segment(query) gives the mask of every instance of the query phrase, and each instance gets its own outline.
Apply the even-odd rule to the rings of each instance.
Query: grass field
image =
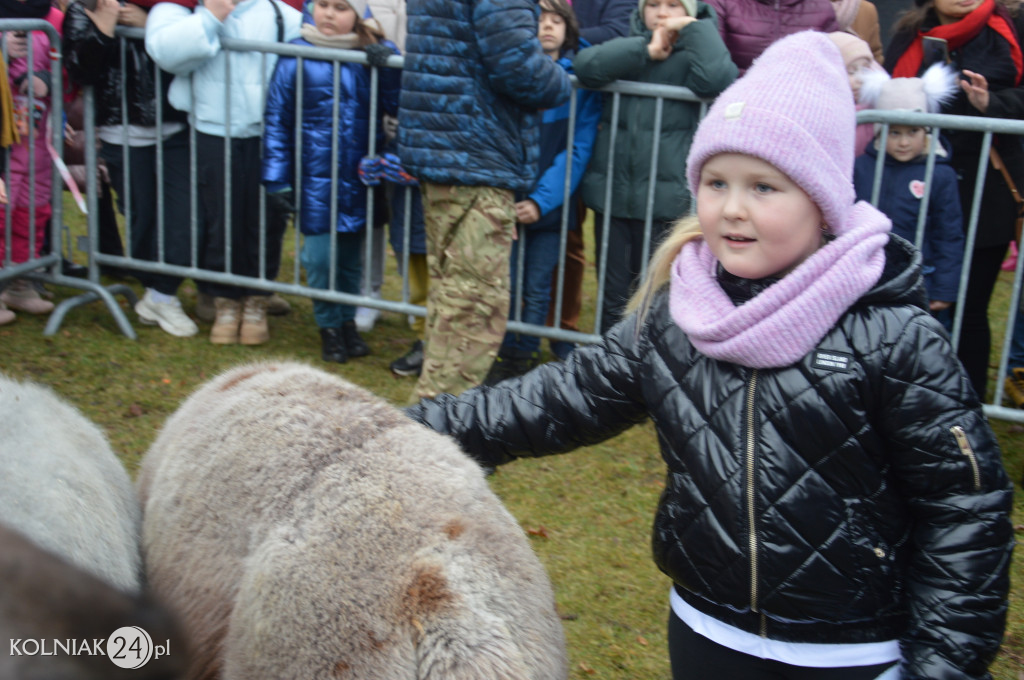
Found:
[[[568,455],[522,461],[502,468],[491,479],[491,484],[523,526],[552,579],[567,634],[573,679],[665,679],[669,677],[665,637],[669,581],[652,565],[649,542],[651,518],[662,486],[663,468],[652,427],[646,423],[600,445]],[[98,302],[73,310],[55,337],[42,336],[45,319],[20,314],[16,324],[0,328],[0,368],[8,374],[49,384],[105,429],[114,448],[132,473],[166,417],[203,381],[237,363],[256,359],[285,358],[307,361],[352,380],[400,406],[407,401],[414,381],[394,377],[387,368],[390,361],[406,352],[414,338],[404,318],[388,313],[366,337],[374,354],[342,365],[323,365],[319,359],[319,342],[309,299],[289,298],[295,308],[291,315],[272,319],[272,341],[261,347],[213,346],[204,337],[208,327],[201,324],[201,336],[177,340],[154,327],[137,325],[138,342],[122,337],[107,310]],[[1015,553],[1010,620],[1003,648],[992,669],[996,680],[1024,680],[1024,550]],[[1018,482],[1024,473],[1024,427],[994,421],[1010,475]],[[1018,485],[1014,517],[1019,537],[1024,537],[1024,495]],[[186,281],[182,297],[189,312],[194,302],[194,284]],[[398,300],[398,280],[392,270],[385,297]],[[1008,282],[1003,281],[993,308],[1005,309]],[[592,270],[584,308],[594,307]],[[79,292],[53,287],[58,300]],[[292,246],[286,246],[286,259],[295,258]]]

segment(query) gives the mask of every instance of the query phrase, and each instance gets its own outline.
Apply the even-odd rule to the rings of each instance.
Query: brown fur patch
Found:
[[[234,379],[226,383],[219,388],[219,391],[224,392],[229,391],[241,383],[257,375],[261,371],[257,371],[242,372],[235,376]]]
[[[453,519],[446,524],[443,530],[444,532],[450,540],[454,540],[463,534],[466,528],[465,524],[458,519]]]
[[[412,618],[433,614],[443,610],[453,600],[453,596],[448,587],[447,581],[439,567],[433,566],[421,569],[414,577],[406,592],[406,610]]]
[[[342,677],[347,674],[351,667],[349,664],[342,660],[338,660],[333,669],[332,674],[337,677]]]

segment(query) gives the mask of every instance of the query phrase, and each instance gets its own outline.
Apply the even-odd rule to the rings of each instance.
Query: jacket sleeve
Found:
[[[518,457],[532,457],[565,452],[611,438],[646,418],[648,411],[640,389],[642,370],[641,358],[651,347],[646,335],[635,338],[634,317],[630,316],[611,329],[600,344],[576,349],[565,362],[548,362],[521,377],[504,381],[492,387],[476,387],[457,396],[442,395],[433,400],[424,400],[406,410],[409,416],[439,432],[453,436],[469,455],[484,465],[494,466],[506,463]]]
[[[577,110],[572,151],[572,167],[570,181],[570,195],[576,191],[592,155],[594,144],[601,115],[601,93],[579,89],[577,97]],[[567,153],[564,149],[553,159],[552,163],[542,174],[536,190],[529,197],[536,202],[543,216],[562,206],[565,194],[564,189]]]
[[[881,412],[881,426],[890,447],[896,479],[914,522],[904,581],[909,623],[900,641],[904,680],[988,678],[987,668],[999,648],[1006,620],[1010,561],[1014,538],[1010,515],[1013,491],[1004,469],[999,448],[967,378],[938,322],[923,312],[906,325],[883,366]]]
[[[281,56],[278,61],[268,89],[264,125],[264,149],[262,165],[262,181],[266,184],[286,185],[291,187],[294,182],[295,128],[295,98],[297,61],[294,57]]]
[[[378,69],[379,78],[378,85],[378,104],[381,112],[393,116],[397,116],[402,74],[401,69],[383,67]],[[401,54],[396,45],[389,41],[384,42],[396,54]]]
[[[75,0],[68,7],[63,24],[62,48],[64,53],[64,64],[69,78],[74,82],[81,85],[96,85],[105,78],[110,69],[117,68],[118,46],[118,39],[104,34],[95,25],[85,12],[83,5]]]
[[[580,51],[573,61],[573,69],[581,84],[589,88],[600,88],[618,80],[635,80],[642,72],[649,60],[647,48],[649,40],[643,36],[630,36],[612,40]]]
[[[187,75],[221,51],[220,36],[223,24],[211,12],[201,5],[196,7],[194,12],[182,6],[169,2],[160,2],[155,5],[148,15],[145,36],[146,51],[161,68],[175,75]]]
[[[725,44],[717,32],[712,18],[698,20],[689,24],[682,29],[680,36],[690,61],[690,69],[682,85],[689,88],[699,97],[706,98],[715,97],[735,81],[738,71]]]
[[[638,4],[632,0],[604,0],[596,24],[581,28],[580,36],[592,45],[599,44],[616,37],[626,36],[629,32],[629,22],[632,11]]]
[[[477,37],[477,45],[492,88],[524,107],[553,108],[565,102],[571,94],[571,83],[565,70],[542,52],[537,34],[537,18],[529,2],[522,0],[479,0],[474,4],[473,23]]]
[[[929,206],[929,219],[928,238],[931,243],[931,262],[935,267],[932,295],[936,300],[955,302],[959,287],[965,244],[962,211],[959,196],[958,181],[954,170],[948,166],[936,167],[933,179],[934,187],[931,192]]]

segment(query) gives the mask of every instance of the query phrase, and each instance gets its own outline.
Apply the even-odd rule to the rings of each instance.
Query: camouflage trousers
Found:
[[[515,224],[512,191],[497,188],[443,185],[421,182],[427,244],[427,261],[430,277],[428,293],[423,371],[413,391],[413,400],[445,393],[457,394],[482,382],[496,356],[504,335],[510,303],[509,259]]]

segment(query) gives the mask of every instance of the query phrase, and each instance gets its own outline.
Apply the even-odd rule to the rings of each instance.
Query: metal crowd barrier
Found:
[[[412,202],[405,200],[405,215],[393,217],[404,220],[404,236],[400,272],[404,272],[400,300],[390,300],[310,288],[302,283],[298,256],[286,280],[276,281],[265,277],[266,213],[260,209],[260,276],[246,277],[230,272],[230,205],[226,205],[228,226],[226,238],[225,273],[200,269],[198,254],[198,205],[196,183],[195,131],[190,128],[191,142],[190,253],[189,265],[174,265],[165,261],[164,254],[163,191],[160,165],[162,142],[157,142],[157,239],[159,254],[156,262],[99,252],[98,244],[96,127],[93,112],[94,92],[84,88],[88,216],[88,277],[85,281],[61,275],[59,250],[22,264],[2,263],[0,282],[25,274],[60,285],[81,288],[87,293],[61,302],[52,314],[44,333],[55,334],[69,309],[102,298],[126,336],[136,338],[133,328],[111,296],[122,293],[135,302],[135,293],[125,285],[102,286],[99,282],[99,267],[103,265],[167,274],[200,281],[210,281],[329,301],[365,306],[406,315],[425,316],[426,308],[409,303],[408,258]],[[979,201],[988,165],[987,161],[992,135],[1024,135],[1024,121],[900,112],[864,110],[858,113],[858,123],[881,123],[883,137],[891,124],[929,125],[937,133],[943,129],[974,130],[985,132],[973,205],[964,207],[968,225],[960,290],[953,330],[954,339],[958,338],[971,254],[978,226]],[[363,52],[224,38],[221,43],[226,51],[249,51],[290,56],[335,62],[335,80],[339,63],[367,63]],[[595,248],[599,274],[593,330],[586,333],[522,323],[517,314],[508,322],[508,330],[558,340],[586,343],[598,341],[608,249],[607,238]],[[619,81],[599,90],[611,99],[613,121],[618,119],[621,96],[656,97],[655,128],[660,127],[664,100],[701,101],[701,116],[707,105],[686,88]],[[1024,255],[1018,260],[1001,353],[993,403],[984,405],[988,416],[1024,423],[1024,411],[1001,406],[1014,313],[1020,306]],[[562,213],[556,286],[551,293],[556,306],[554,318],[560,320],[565,268],[566,239],[569,228],[567,210]],[[61,201],[59,178],[54,176],[52,243],[60,243]],[[370,155],[375,154],[377,68],[372,76]],[[612,122],[605,204],[611,202],[616,124]],[[654,186],[649,186],[645,228],[645,254],[650,252]],[[0,30],[24,25],[57,36],[45,21],[0,21]],[[381,237],[372,229],[366,229],[364,261],[369,264],[381,245],[374,240]],[[54,147],[60,149],[60,102],[55,97],[51,115]],[[926,168],[926,183],[932,178],[938,134],[933,133]],[[570,109],[568,154],[571,158],[577,98],[575,88]],[[144,38],[142,29],[118,27],[123,57],[124,38]],[[920,209],[917,243],[920,247],[929,195],[925,193]],[[875,202],[884,176],[884,154],[878,158],[874,191]],[[60,82],[61,56],[58,41],[52,57],[55,84]],[[384,188],[370,186],[368,190],[368,225],[374,222],[374,192]],[[652,177],[658,162],[659,139],[657,135],[651,158]],[[387,68],[402,68],[405,59],[394,55],[387,61]],[[371,266],[363,267],[363,290],[370,289]],[[301,120],[302,88],[297,86],[296,119]],[[298,223],[293,234],[295,253],[302,251]],[[568,204],[571,164],[567,164],[564,196]],[[511,273],[521,281],[523,258],[519,258],[519,268]],[[125,241],[131,243],[131,224],[125,224]],[[301,136],[296,141],[297,163],[301,158]],[[157,128],[163,125],[161,110],[157,106]],[[604,209],[606,235],[611,211]],[[157,90],[165,74],[156,71]],[[132,196],[123,196],[127,213]],[[230,89],[225,94],[225,105],[229,111]],[[131,173],[125,153],[125,177]],[[394,187],[398,190],[417,191],[416,187]],[[127,98],[122,96],[122,111],[127,110]],[[331,249],[336,248],[335,233],[331,235]],[[231,183],[228,163],[226,183]],[[230,78],[230,61],[225,78]]]

